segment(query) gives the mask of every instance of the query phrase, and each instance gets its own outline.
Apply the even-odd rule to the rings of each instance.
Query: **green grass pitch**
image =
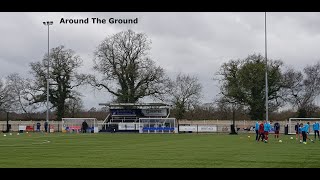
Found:
[[[235,167],[239,168],[274,167],[320,167],[320,140],[314,143],[300,144],[294,139],[290,139],[291,136],[281,136],[283,143],[277,142],[271,134],[269,143],[255,142],[253,135],[249,138],[247,134],[237,135],[207,134],[125,134],[121,133],[109,134],[73,134],[53,133],[49,134],[39,133],[22,133],[18,136],[16,132],[11,135],[0,134],[0,167],[69,167],[73,168],[82,167],[105,167],[154,168],[158,167],[181,168],[194,168]]]

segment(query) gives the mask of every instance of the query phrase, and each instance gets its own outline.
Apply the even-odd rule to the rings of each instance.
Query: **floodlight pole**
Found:
[[[5,131],[9,132],[10,131],[9,126],[9,112],[7,110],[6,115],[7,121],[6,119],[7,123],[7,130]]]
[[[267,22],[266,11],[265,14],[265,87],[266,85],[265,93],[266,103],[265,101],[266,105],[265,103],[266,107],[266,120],[267,122],[269,118],[268,115],[268,72],[267,74],[268,69],[267,56],[267,25],[266,20]]]
[[[53,22],[54,21],[46,21],[48,22],[43,22],[44,25],[48,27],[48,55],[47,70],[47,78],[46,76],[47,84],[47,100],[46,105],[47,111],[46,116],[47,128],[47,132],[50,132],[49,119],[49,74],[50,60],[50,56],[49,41],[49,28],[51,24],[52,26]]]

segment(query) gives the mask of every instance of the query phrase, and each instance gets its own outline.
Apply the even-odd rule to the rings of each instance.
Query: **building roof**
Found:
[[[99,103],[99,105],[104,106],[109,106],[110,108],[117,107],[171,107],[170,105],[163,103]]]

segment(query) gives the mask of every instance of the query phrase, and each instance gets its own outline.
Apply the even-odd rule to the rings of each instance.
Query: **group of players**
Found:
[[[278,122],[274,123],[273,128],[272,130],[272,121],[268,121],[264,120],[265,121],[257,121],[255,125],[256,137],[256,141],[259,142],[261,138],[262,143],[263,142],[268,143],[268,136],[270,131],[273,130],[275,139],[279,139],[280,125]],[[295,126],[296,135],[296,139],[298,139],[299,135],[302,139],[301,143],[307,144],[307,139],[311,141],[311,142],[315,142],[313,140],[308,137],[308,135],[310,131],[310,123],[308,122],[304,125],[301,123],[297,122],[297,123]],[[316,141],[316,137],[317,135],[319,140],[320,140],[319,135],[319,131],[320,127],[319,122],[315,122],[312,127],[314,127],[313,128],[315,139]]]
[[[296,137],[297,140],[300,135],[300,140],[302,138],[302,141],[301,140],[299,141],[302,142],[305,144],[307,143],[307,139],[311,141],[311,142],[315,142],[313,140],[308,137],[308,135],[310,131],[310,124],[308,121],[304,126],[303,123],[296,122],[298,123],[295,125]],[[314,132],[314,138],[316,141],[316,136],[318,136],[318,138],[320,141],[319,136],[319,129],[320,127],[319,122],[315,122],[312,127],[312,128]]]
[[[265,121],[257,121],[255,125],[256,137],[256,141],[259,142],[261,138],[261,141],[267,143],[268,141],[268,137],[269,133],[272,129],[272,121],[268,121],[264,120]],[[280,125],[277,121],[274,125],[273,129],[274,131],[274,135],[275,139],[279,139]]]

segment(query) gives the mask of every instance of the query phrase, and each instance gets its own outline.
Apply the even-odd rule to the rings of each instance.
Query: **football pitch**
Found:
[[[122,133],[106,134],[73,134],[53,133],[49,134],[41,133],[22,133],[19,135],[13,133],[10,135],[0,134],[0,167],[25,167],[29,168],[38,167],[44,168],[49,167],[68,167],[73,168],[84,167],[137,168],[160,168],[164,167],[173,168],[197,168],[234,167],[238,168],[279,167],[320,167],[320,140],[314,143],[300,144],[296,141],[295,136],[287,136],[281,135],[282,143],[276,141],[271,134],[269,143],[255,142],[253,135],[249,138],[247,134],[236,135],[216,134],[126,134]]]

